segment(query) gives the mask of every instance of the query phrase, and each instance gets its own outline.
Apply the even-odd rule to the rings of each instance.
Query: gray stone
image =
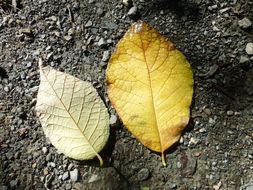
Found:
[[[247,184],[241,187],[240,186],[240,190],[253,190],[253,183],[252,182],[249,184]]]
[[[5,115],[5,114],[0,112],[0,122],[4,120],[6,116]]]
[[[51,161],[52,157],[52,154],[50,152],[46,157],[46,161]]]
[[[70,184],[66,184],[66,190],[71,190],[72,189],[72,185]]]
[[[92,26],[92,21],[89,20],[85,25],[86,29],[87,28]]]
[[[62,180],[65,180],[69,178],[69,172],[67,171],[68,172],[64,172],[62,176]]]
[[[99,8],[98,7],[97,12],[98,16],[102,16],[104,12],[103,9]]]
[[[0,184],[0,189],[3,190],[7,190],[9,188],[7,186],[1,185]]]
[[[45,155],[48,151],[49,150],[45,147],[44,148],[43,146],[42,151]]]
[[[252,22],[247,18],[246,17],[238,21],[239,28],[240,27],[244,29],[246,29],[252,26]]]
[[[40,86],[35,86],[29,89],[31,93],[32,92],[33,93],[38,91],[39,87]],[[42,147],[45,148],[47,147]]]
[[[100,179],[98,175],[93,174],[88,181],[88,183],[92,183],[98,181]]]
[[[234,112],[230,110],[228,110],[227,113],[228,116],[233,116],[234,114]]]
[[[117,24],[113,23],[115,22],[107,21],[109,22],[105,22],[105,26],[110,29],[116,29],[118,27]]]
[[[134,6],[128,11],[127,15],[131,17],[135,17],[137,14],[137,8],[138,7]]]
[[[58,20],[56,16],[53,16],[49,17],[49,19],[56,22]]]
[[[72,169],[74,165],[71,163],[69,164],[67,169],[70,170]]]
[[[242,55],[240,58],[239,62],[241,63],[245,63],[249,61],[249,58],[246,56]]]
[[[248,55],[253,55],[253,43],[247,43],[245,50]]]
[[[171,188],[169,189],[176,189],[177,187],[177,185],[176,184],[172,184],[168,186]]]
[[[211,118],[210,117],[208,122],[210,125],[214,125],[216,123],[215,119]]]
[[[9,90],[8,86],[5,86],[4,89],[5,92],[9,92]]]
[[[104,51],[103,54],[102,61],[108,61],[110,55],[110,51],[108,50],[106,51]]]
[[[13,153],[12,152],[7,152],[6,155],[6,157],[9,159],[7,160],[11,160],[13,157]]]
[[[28,62],[26,66],[27,68],[31,68],[32,66],[32,62]]]
[[[32,35],[32,32],[30,28],[22,28],[24,29],[20,29],[20,33],[26,34],[27,35]]]
[[[66,41],[70,41],[72,38],[72,36],[68,35],[67,35],[63,37]]]
[[[183,136],[181,136],[179,142],[180,144],[184,143],[184,139]]]
[[[122,3],[127,7],[131,7],[133,3],[132,0],[123,0]]]
[[[139,181],[143,181],[147,179],[148,179],[148,178],[150,174],[149,170],[146,168],[142,168],[138,173],[138,179]]]
[[[49,162],[48,165],[49,166],[53,167],[53,168],[57,165],[53,162]]]
[[[118,119],[116,115],[111,115],[110,118],[109,122],[111,126],[115,126],[117,123]]]
[[[10,183],[9,183],[11,188],[13,188],[17,186],[18,184],[18,180],[11,180]]]
[[[15,159],[19,159],[21,155],[21,151],[20,153],[19,151],[15,153],[14,157]]]
[[[33,54],[35,56],[40,55],[40,49],[38,49],[34,51]]]
[[[72,171],[70,171],[70,177],[71,181],[75,182],[78,181],[79,175],[78,169],[77,168]]]
[[[98,42],[98,46],[101,47],[105,46],[106,44],[106,40],[105,42],[104,38],[100,38],[100,40]]]
[[[195,145],[198,144],[200,140],[194,137],[191,137],[189,143],[190,147],[191,145]]]

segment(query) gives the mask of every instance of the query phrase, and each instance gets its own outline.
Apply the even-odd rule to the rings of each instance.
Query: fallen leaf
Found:
[[[69,157],[78,160],[86,160],[91,159],[97,156],[102,166],[103,160],[98,154],[105,145],[109,136],[109,116],[106,107],[96,91],[91,84],[70,75],[57,71],[50,66],[42,67],[40,61],[40,84],[37,98],[36,111],[43,128],[44,132],[54,146]]]
[[[147,147],[154,151],[161,152],[163,164],[166,165],[164,157],[164,151],[178,141],[182,131],[188,123],[190,112],[189,110],[192,98],[193,90],[193,75],[189,64],[184,55],[174,47],[173,43],[141,21],[134,23],[118,43],[114,52],[109,61],[106,73],[108,92],[109,99],[119,115],[124,124],[135,137],[139,140]]]

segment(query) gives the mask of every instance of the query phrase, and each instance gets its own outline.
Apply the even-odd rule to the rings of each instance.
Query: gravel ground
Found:
[[[139,0],[132,3],[128,0],[121,1],[83,0],[24,0],[10,10],[0,10],[0,172],[0,189],[49,189],[116,190],[120,189],[147,190],[167,190],[171,189],[188,190],[218,189],[225,190],[253,190],[253,43],[253,2],[249,0]],[[169,38],[186,56],[190,62],[195,76],[195,92],[192,107],[192,119],[180,142],[166,152],[168,167],[163,167],[160,155],[145,148],[121,125],[105,94],[105,69],[111,52],[130,24],[139,19],[143,20]],[[111,115],[111,134],[107,145],[101,153],[106,165],[101,168],[97,159],[82,163],[69,159],[55,149],[45,137],[34,111],[39,82],[38,58],[43,58],[45,63],[65,72],[92,83],[107,104]]]

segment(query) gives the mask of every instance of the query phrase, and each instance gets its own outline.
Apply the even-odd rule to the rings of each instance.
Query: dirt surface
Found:
[[[116,190],[120,189],[147,190],[166,190],[172,189],[189,190],[218,189],[231,190],[237,189],[248,190],[253,188],[253,54],[245,49],[247,44],[253,42],[253,2],[249,0],[145,0],[135,1],[127,7],[121,1],[83,0],[23,0],[18,3],[16,8],[0,10],[0,172],[0,189],[55,189]],[[143,20],[170,39],[187,57],[192,67],[195,77],[195,92],[192,107],[192,118],[179,143],[166,151],[167,168],[163,166],[160,155],[147,149],[130,134],[120,122],[112,123],[109,142],[101,154],[106,165],[101,168],[97,159],[81,163],[67,158],[56,150],[45,137],[40,124],[34,112],[39,82],[38,59],[42,58],[46,64],[84,80],[92,83],[106,103],[111,115],[115,116],[115,112],[111,107],[105,92],[105,79],[104,75],[108,59],[108,50],[110,54],[130,24],[138,20]]]

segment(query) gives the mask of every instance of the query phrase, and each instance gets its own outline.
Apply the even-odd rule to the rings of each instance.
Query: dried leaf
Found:
[[[110,59],[106,73],[108,89],[108,95],[114,108],[115,108],[124,124],[134,136],[150,149],[162,153],[162,161],[165,166],[164,151],[178,141],[182,131],[188,123],[190,111],[189,110],[192,98],[193,90],[193,75],[189,64],[184,55],[174,47],[173,43],[143,22],[138,22],[133,24],[116,46],[116,48]]]
[[[97,156],[102,166],[103,162],[101,158],[98,153],[105,145],[108,139],[109,133],[109,116],[106,108],[103,102],[91,84],[78,79],[72,76],[55,70],[51,67],[40,67],[40,74],[41,80],[37,100],[36,110],[45,133],[55,147],[69,157],[78,160],[86,160],[91,159]]]

